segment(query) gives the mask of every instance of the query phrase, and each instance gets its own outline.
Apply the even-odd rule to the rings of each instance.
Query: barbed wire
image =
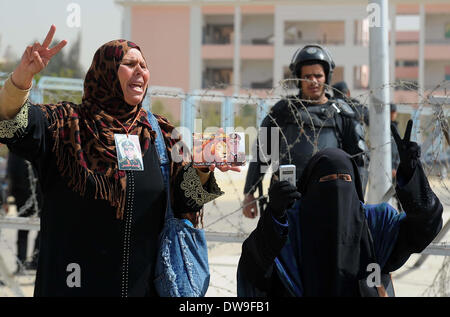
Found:
[[[310,100],[300,98],[292,87],[298,85],[298,79],[287,79],[282,81],[275,87],[258,92],[237,87],[241,93],[226,95],[223,89],[230,90],[231,85],[220,85],[197,91],[186,93],[178,89],[169,90],[163,87],[156,87],[149,92],[150,100],[173,99],[189,101],[188,106],[194,108],[195,117],[201,118],[203,103],[220,103],[227,98],[240,105],[247,104],[252,107],[255,118],[258,111],[267,110],[262,107],[261,100],[270,107],[282,100],[287,100],[287,108],[299,132],[294,141],[290,140],[283,130],[282,123],[269,111],[266,115],[279,131],[281,140],[286,144],[286,151],[279,156],[279,161],[293,162],[292,151],[295,145],[304,140],[310,144],[315,154],[319,149],[318,139],[325,127],[325,123],[336,115],[335,110],[330,109],[321,124],[317,125],[308,109]],[[444,205],[450,206],[450,193],[447,172],[450,161],[450,154],[447,158],[448,142],[448,118],[447,113],[450,107],[449,81],[444,81],[428,91],[421,90],[415,83],[399,81],[378,88],[369,90],[354,97],[359,103],[370,106],[375,103],[371,100],[380,90],[388,88],[393,90],[400,89],[412,93],[416,101],[409,100],[399,103],[416,111],[421,123],[418,130],[422,137],[431,144],[422,161],[426,173],[434,190]],[[205,206],[206,223],[204,229],[219,228],[221,231],[248,234],[256,227],[255,219],[245,219],[242,215],[243,208],[267,199],[266,194],[249,203],[243,204],[243,189],[246,175],[232,175],[225,173],[218,176],[221,186],[226,187],[226,194]],[[446,257],[442,266],[437,272],[433,281],[424,293],[424,296],[448,296],[450,280],[448,257]],[[45,90],[44,95],[44,103],[53,103],[63,100],[79,103],[81,99],[81,92]],[[211,287],[231,295],[236,293],[234,276],[230,277],[221,273],[219,269],[213,268],[213,272],[222,280],[228,281],[229,287],[211,280]],[[355,158],[364,154],[368,155],[392,142],[374,146],[368,145],[368,150],[351,154]],[[0,240],[10,255],[16,258],[14,248],[9,241],[0,236]],[[357,103],[349,99],[347,102],[359,118],[362,114]],[[262,161],[270,162],[271,154],[265,151],[260,151]],[[265,174],[273,174],[269,164],[269,170],[258,177],[258,182],[263,182]],[[28,208],[36,201],[33,193],[33,198],[29,198]],[[305,133],[308,126],[312,128],[311,136]],[[233,113],[235,117],[240,116],[235,107]],[[327,90],[332,93],[335,89],[328,85]],[[434,100],[437,96],[441,98],[441,103]],[[424,108],[433,110],[424,114]],[[259,128],[259,123],[256,119],[255,129]],[[386,174],[386,179],[391,179],[391,175]],[[19,214],[23,212],[25,206],[19,210]],[[380,106],[390,106],[389,102]],[[402,117],[402,122],[406,122],[406,117]],[[253,157],[255,153],[247,153]],[[366,161],[365,168],[369,168]],[[249,149],[254,145],[249,144]]]

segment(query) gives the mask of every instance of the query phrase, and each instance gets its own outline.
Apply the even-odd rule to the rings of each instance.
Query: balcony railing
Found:
[[[334,46],[345,45],[345,41],[337,39],[292,39],[286,38],[284,42],[285,42],[285,45],[299,45],[312,44],[312,43],[316,44]]]
[[[224,45],[231,44],[233,37],[234,29],[233,25],[219,25],[207,24],[203,29],[203,44]]]
[[[203,72],[202,89],[213,88],[226,88],[226,86],[230,85],[233,76],[233,72],[232,68],[205,68],[207,69]]]
[[[446,39],[426,39],[425,42],[426,44],[439,45],[450,45],[450,38]]]
[[[396,45],[412,45],[410,46],[414,45],[418,45],[419,43],[420,42],[413,40],[409,40],[411,41],[396,41]]]
[[[270,36],[259,38],[254,38],[250,39],[242,40],[242,44],[245,45],[273,45],[274,41],[274,36],[272,35],[268,35]]]
[[[450,45],[450,39],[425,39],[425,44],[432,45]],[[419,43],[419,41],[417,40],[399,41],[397,39],[396,44],[397,45],[418,45]]]

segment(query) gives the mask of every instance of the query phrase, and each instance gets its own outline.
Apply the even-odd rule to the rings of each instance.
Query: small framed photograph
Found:
[[[221,133],[217,134],[211,133],[193,133],[193,165],[197,167],[208,166],[214,164],[217,166],[225,165],[234,166],[240,166],[245,165],[246,158],[245,153],[245,134],[243,133],[234,132],[229,134]]]
[[[136,135],[114,134],[118,163],[119,170],[123,170],[125,171],[129,170],[138,171],[143,171],[144,169],[141,150],[138,136]]]

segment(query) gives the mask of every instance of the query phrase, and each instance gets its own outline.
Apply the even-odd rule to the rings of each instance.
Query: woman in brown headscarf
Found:
[[[37,43],[27,48],[19,65],[8,79],[0,93],[0,142],[7,144],[10,150],[32,162],[37,169],[44,194],[44,201],[41,214],[41,248],[35,286],[35,296],[151,296],[156,294],[152,281],[157,248],[158,235],[163,225],[166,205],[166,196],[157,152],[154,145],[156,132],[147,119],[147,112],[141,107],[149,82],[149,71],[139,46],[123,39],[106,43],[97,50],[84,82],[84,92],[81,105],[68,102],[45,105],[33,105],[28,100],[28,94],[31,88],[33,76],[43,70],[55,54],[65,46],[66,41],[61,42],[53,48],[49,47],[56,29],[53,25],[42,45]],[[189,180],[199,188],[199,198],[189,205],[174,204],[174,213],[189,215],[194,220],[204,204],[222,194],[215,181],[211,169],[188,174],[199,179]],[[115,138],[118,134],[136,138],[140,146],[144,171],[119,170]],[[179,185],[182,173],[192,168],[181,162],[171,162],[172,196],[182,198],[193,194],[183,192]],[[171,138],[173,126],[162,117],[155,115],[164,137],[169,157],[175,157],[172,148],[178,140]]]

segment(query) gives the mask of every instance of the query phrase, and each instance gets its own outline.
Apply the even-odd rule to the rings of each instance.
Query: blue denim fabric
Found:
[[[160,297],[201,297],[205,295],[209,285],[210,276],[209,269],[207,244],[205,234],[203,230],[194,228],[188,220],[175,218],[171,209],[169,196],[170,174],[170,162],[164,141],[163,136],[156,119],[149,111],[149,121],[157,135],[155,144],[160,158],[162,172],[166,189],[168,202],[165,219],[165,223],[159,238],[160,247],[158,251],[155,269],[155,276],[154,285]]]

